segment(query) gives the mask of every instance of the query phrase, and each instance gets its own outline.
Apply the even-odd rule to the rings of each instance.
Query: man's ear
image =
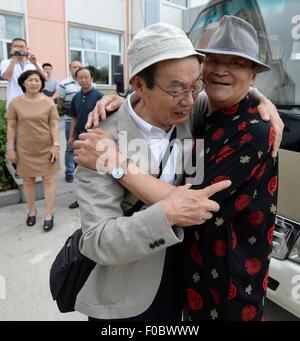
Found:
[[[141,77],[137,76],[137,75],[133,77],[131,81],[131,84],[135,92],[141,97],[143,93],[143,89],[145,85],[143,79],[142,81]]]
[[[257,74],[258,74],[260,70],[259,67],[256,66],[253,71],[252,79],[251,80],[250,85],[253,86],[254,86],[256,80]]]

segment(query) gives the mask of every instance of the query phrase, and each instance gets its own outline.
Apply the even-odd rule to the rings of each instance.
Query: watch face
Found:
[[[117,180],[121,179],[123,177],[124,173],[124,169],[121,167],[117,167],[113,169],[112,172],[112,177]]]

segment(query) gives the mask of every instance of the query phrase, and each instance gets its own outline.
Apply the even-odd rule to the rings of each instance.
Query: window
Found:
[[[23,18],[19,16],[8,15],[1,13],[0,14],[0,60],[4,59],[9,58],[10,47],[10,43],[13,38],[19,37],[23,38],[24,36]]]
[[[174,4],[184,7],[187,7],[187,0],[164,0]]]
[[[113,84],[113,73],[115,72],[117,65],[121,63],[122,43],[122,35],[118,33],[108,32],[74,26],[69,26],[69,41],[70,61],[76,60],[80,60],[83,65],[91,67],[94,73],[94,79],[96,83],[109,85]]]

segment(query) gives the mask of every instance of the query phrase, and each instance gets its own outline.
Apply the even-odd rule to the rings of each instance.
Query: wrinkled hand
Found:
[[[17,156],[15,151],[13,150],[8,150],[7,153],[7,161],[8,159],[11,163],[15,163],[16,165],[17,161]]]
[[[275,130],[275,139],[272,150],[272,157],[274,158],[276,157],[282,140],[282,136],[284,127],[284,124],[280,117],[276,107],[268,98],[264,97],[260,99],[260,103],[257,107],[259,113],[262,119],[266,121],[270,121]]]
[[[85,124],[85,129],[96,128],[99,126],[99,120],[105,120],[107,116],[107,113],[117,110],[123,103],[125,99],[119,96],[115,95],[107,95],[102,97],[99,101],[97,101],[96,105],[93,111],[89,113],[86,125]]]
[[[59,159],[59,148],[55,146],[52,146],[50,150],[50,152],[51,156],[52,156],[50,161],[51,163],[55,163],[55,161]]]
[[[75,141],[73,145],[74,149],[74,161],[80,165],[88,168],[94,170],[107,173],[113,166],[113,160],[115,160],[119,150],[114,138],[111,134],[99,128],[88,130],[88,132],[79,135],[79,140]]]
[[[214,194],[225,189],[231,185],[231,181],[225,180],[209,186],[203,189],[196,190],[188,189],[191,185],[189,184],[175,188],[163,201],[164,212],[171,226],[173,225],[182,226],[189,226],[201,224],[213,217],[212,212],[218,212],[220,208],[218,203],[209,199]]]

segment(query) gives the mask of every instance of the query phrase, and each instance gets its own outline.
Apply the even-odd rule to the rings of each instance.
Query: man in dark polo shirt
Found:
[[[72,118],[70,132],[70,136],[68,142],[69,146],[72,147],[75,140],[77,140],[81,133],[85,132],[85,127],[88,116],[95,106],[98,100],[102,98],[103,94],[98,91],[94,88],[93,77],[93,73],[90,69],[85,67],[81,67],[76,71],[75,76],[78,83],[81,87],[81,91],[76,94],[72,99],[71,106],[71,114]],[[72,209],[79,206],[77,201],[68,206]]]

